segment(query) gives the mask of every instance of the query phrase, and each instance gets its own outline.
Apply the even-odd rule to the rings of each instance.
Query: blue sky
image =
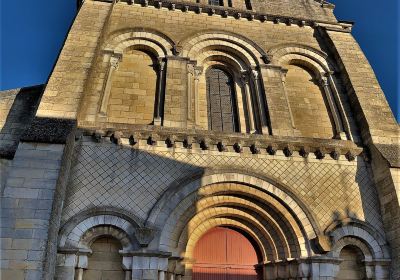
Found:
[[[76,0],[0,0],[1,18],[0,51],[1,55],[0,90],[45,83],[52,69],[76,11]],[[350,20],[356,22],[353,33],[371,63],[394,113],[400,122],[400,102],[399,73],[400,69],[399,44],[400,9],[399,0],[331,0],[336,6],[335,13],[340,20]]]

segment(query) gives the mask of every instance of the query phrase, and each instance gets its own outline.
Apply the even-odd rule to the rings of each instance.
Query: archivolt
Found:
[[[106,215],[95,215],[88,217],[71,227],[66,226],[60,233],[59,243],[59,247],[73,248],[77,249],[82,248],[88,249],[93,241],[98,237],[106,235],[112,236],[121,242],[124,249],[132,249],[137,244],[138,244],[134,237],[134,233],[135,225],[122,217],[104,214]]]
[[[296,257],[306,257],[310,255],[309,240],[318,235],[318,229],[314,229],[312,219],[303,211],[301,206],[286,193],[267,182],[254,177],[234,173],[218,175],[209,175],[176,189],[172,192],[164,195],[155,207],[149,217],[148,223],[157,227],[161,231],[159,249],[171,251],[178,255],[185,252],[185,256],[190,258],[195,241],[205,232],[199,229],[209,229],[210,220],[221,219],[218,221],[235,221],[236,225],[242,225],[242,229],[246,231],[250,228],[258,232],[247,232],[252,235],[256,234],[259,242],[263,245],[259,247],[265,252],[265,259],[269,260]],[[221,225],[231,225],[225,222]]]
[[[168,55],[172,55],[172,50],[174,45],[172,40],[164,35],[154,31],[150,30],[137,31],[133,30],[134,31],[123,31],[123,33],[117,33],[110,39],[108,41],[105,48],[106,51],[112,51],[118,53],[122,53],[124,49],[125,49],[131,46],[138,45],[146,46],[152,50],[159,57],[164,57]]]
[[[328,73],[334,70],[333,64],[329,62],[327,54],[319,50],[317,50],[309,46],[298,44],[282,44],[276,46],[272,48],[268,51],[268,55],[270,59],[272,64],[281,66],[285,64],[290,63],[294,60],[301,63],[301,62],[305,63],[309,66],[311,66],[311,69],[319,72],[316,74]]]
[[[216,31],[208,31],[190,37],[179,43],[182,48],[182,56],[191,58],[192,59],[197,59],[198,55],[202,53],[204,50],[217,49],[233,53],[239,56],[251,66],[254,66],[263,64],[263,60],[266,56],[265,52],[253,42],[242,36],[232,33],[224,33]]]

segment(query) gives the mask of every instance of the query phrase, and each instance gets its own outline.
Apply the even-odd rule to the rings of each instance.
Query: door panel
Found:
[[[250,241],[242,234],[232,229],[220,227],[217,227],[207,232],[197,243],[194,252],[194,257],[196,262],[193,268],[193,280],[257,280],[258,278],[254,265],[258,263],[257,255],[255,249]]]

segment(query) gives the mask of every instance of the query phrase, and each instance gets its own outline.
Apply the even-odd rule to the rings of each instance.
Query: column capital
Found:
[[[110,63],[111,69],[112,67],[115,71],[118,68],[119,64],[122,59],[122,55],[120,54],[113,54],[110,58]]]
[[[199,66],[195,66],[194,69],[194,76],[196,80],[198,80],[200,75],[201,75],[203,71],[203,67]]]

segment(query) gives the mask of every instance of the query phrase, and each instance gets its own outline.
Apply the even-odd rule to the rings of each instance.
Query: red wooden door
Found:
[[[197,243],[194,250],[194,257],[196,262],[193,268],[193,280],[257,280],[258,276],[254,266],[258,263],[256,251],[250,241],[242,234],[232,229],[220,227],[217,227],[204,234]]]

